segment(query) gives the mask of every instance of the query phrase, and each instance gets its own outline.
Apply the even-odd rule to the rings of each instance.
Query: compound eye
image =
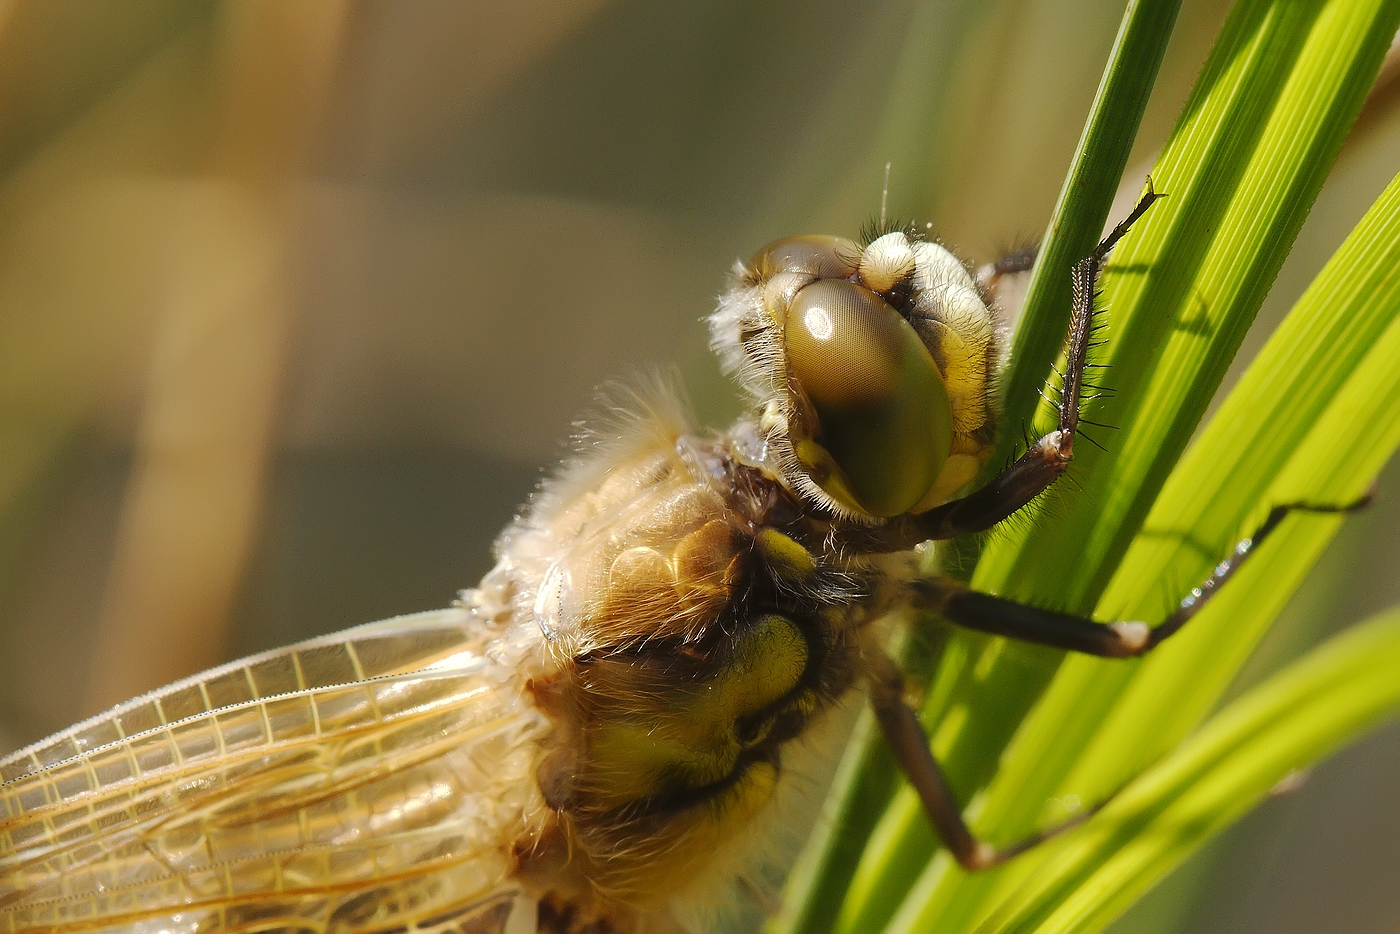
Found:
[[[799,290],[789,307],[784,334],[788,371],[815,418],[815,424],[794,424],[793,447],[814,482],[840,503],[871,516],[890,517],[903,514],[917,504],[933,486],[947,459],[952,437],[952,416],[948,395],[937,366],[911,325],[877,294],[853,282],[823,278]]]
[[[807,235],[783,239],[770,244],[756,253],[749,265],[763,280],[782,272],[806,273],[819,278],[845,278],[854,274],[862,252],[855,243],[844,238],[825,235]]]

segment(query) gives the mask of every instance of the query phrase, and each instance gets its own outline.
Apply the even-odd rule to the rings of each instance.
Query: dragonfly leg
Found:
[[[1240,542],[1231,554],[1157,626],[1131,621],[1103,623],[1080,617],[1037,608],[968,589],[956,582],[935,576],[911,581],[911,606],[936,611],[950,621],[972,629],[1029,642],[1106,657],[1133,657],[1147,652],[1179,630],[1200,611],[1291,512],[1348,513],[1368,506],[1375,494],[1370,492],[1353,502],[1341,504],[1292,503],[1275,506],[1254,533]],[[1086,821],[1112,798],[1105,800],[1067,820],[1002,848],[977,839],[968,827],[916,714],[904,700],[902,675],[892,661],[882,655],[870,677],[872,706],[884,735],[945,846],[964,869],[973,871],[991,868]]]
[[[904,700],[902,675],[888,658],[882,658],[877,671],[871,675],[871,701],[877,721],[902,770],[920,799],[926,813],[944,845],[964,870],[977,871],[992,868],[1082,823],[1096,812],[1103,804],[1005,847],[996,847],[975,837],[962,817],[961,810],[930,747],[929,741],[915,713]]]
[[[890,548],[907,548],[926,540],[943,540],[990,529],[1040,495],[1064,473],[1072,459],[1074,442],[1080,419],[1080,401],[1085,387],[1084,375],[1094,332],[1094,304],[1098,278],[1110,250],[1161,195],[1153,190],[1149,179],[1148,189],[1129,216],[1117,226],[1072,271],[1073,301],[1071,319],[1065,346],[1065,368],[1058,401],[1059,421],[1055,430],[1041,438],[1018,459],[981,488],[963,497],[891,526]]]
[[[1180,601],[1175,610],[1157,625],[1136,621],[1097,622],[1087,618],[1029,606],[1007,599],[973,591],[954,581],[935,577],[917,579],[909,583],[912,606],[938,613],[947,620],[967,628],[1024,641],[1103,657],[1130,657],[1142,655],[1163,642],[1196,616],[1291,512],[1346,513],[1362,509],[1372,501],[1374,493],[1368,493],[1356,501],[1340,504],[1297,502],[1274,506],[1260,527],[1237,544],[1229,556],[1216,565],[1209,576]]]
[[[1030,271],[1033,267],[1039,251],[1038,246],[1029,246],[1015,249],[999,259],[980,268],[977,277],[979,287],[993,299],[998,301],[1003,278]]]

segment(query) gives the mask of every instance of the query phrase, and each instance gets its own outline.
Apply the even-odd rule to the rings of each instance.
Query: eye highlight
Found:
[[[794,449],[815,483],[840,503],[874,517],[891,517],[908,511],[931,489],[948,456],[952,435],[952,415],[947,392],[936,364],[911,325],[873,291],[847,280],[821,279],[799,290],[788,308],[783,337],[789,376],[807,410],[793,427]]]

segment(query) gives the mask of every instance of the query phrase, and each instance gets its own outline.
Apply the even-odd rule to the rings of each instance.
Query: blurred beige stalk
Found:
[[[346,15],[340,2],[264,3],[226,5],[219,34],[222,104],[208,178],[172,182],[173,226],[169,240],[170,269],[137,436],[135,467],[126,493],[99,626],[86,707],[97,709],[221,660],[230,607],[255,533],[274,430],[290,308],[285,268],[295,262],[299,184],[320,137]]]

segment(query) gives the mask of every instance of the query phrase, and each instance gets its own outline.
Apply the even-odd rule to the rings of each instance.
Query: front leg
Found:
[[[1072,459],[1088,351],[1094,329],[1092,322],[1098,278],[1109,251],[1161,195],[1153,191],[1149,178],[1148,189],[1129,216],[1117,226],[1072,271],[1073,303],[1070,327],[1066,339],[1066,362],[1059,403],[1059,425],[986,485],[967,496],[892,525],[890,547],[897,550],[928,540],[944,540],[992,528],[1042,493],[1064,473]]]
[[[950,622],[968,628],[1010,638],[1097,656],[1119,658],[1139,656],[1155,648],[1194,618],[1291,512],[1346,513],[1362,509],[1373,500],[1370,492],[1354,502],[1339,504],[1290,503],[1274,507],[1253,534],[1240,541],[1229,556],[1216,565],[1210,576],[1178,603],[1176,610],[1155,626],[1139,621],[1097,622],[1086,618],[1029,606],[1007,599],[974,591],[955,581],[939,577],[918,578],[908,583],[910,606],[938,613]]]

